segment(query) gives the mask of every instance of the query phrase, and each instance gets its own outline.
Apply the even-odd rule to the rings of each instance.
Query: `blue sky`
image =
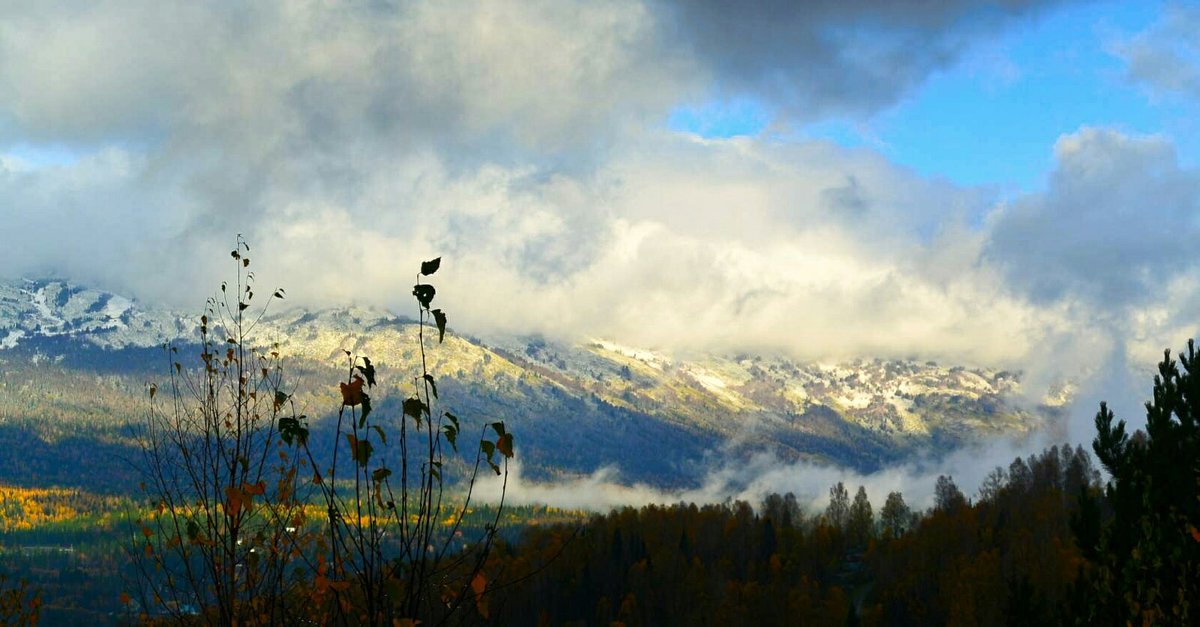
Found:
[[[943,177],[958,184],[990,187],[1006,192],[1026,192],[1041,188],[1052,165],[1055,140],[1087,126],[1116,128],[1132,134],[1157,134],[1173,137],[1183,162],[1194,165],[1200,155],[1200,127],[1194,121],[1200,113],[1194,101],[1157,97],[1128,79],[1128,64],[1118,52],[1121,45],[1162,18],[1162,2],[1101,2],[1063,6],[1012,26],[993,39],[978,42],[951,66],[933,73],[914,91],[890,107],[867,115],[828,116],[814,121],[791,122],[785,133],[772,124],[778,110],[752,97],[717,98],[704,103],[679,106],[668,115],[667,128],[710,138],[762,135],[789,142],[820,137],[846,147],[869,147],[927,177]]]

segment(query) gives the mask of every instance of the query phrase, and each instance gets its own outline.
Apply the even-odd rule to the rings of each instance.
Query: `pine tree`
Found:
[[[1092,447],[1112,478],[1104,490],[1112,513],[1093,546],[1083,548],[1097,562],[1089,577],[1093,595],[1093,623],[1109,620],[1115,623],[1191,625],[1200,619],[1195,599],[1200,598],[1200,444],[1197,421],[1200,417],[1200,366],[1193,341],[1188,342],[1186,354],[1180,356],[1181,370],[1167,351],[1154,379],[1153,400],[1146,403],[1147,419],[1145,430],[1127,434],[1125,420],[1114,422],[1114,413],[1102,402],[1095,420],[1097,434]]]

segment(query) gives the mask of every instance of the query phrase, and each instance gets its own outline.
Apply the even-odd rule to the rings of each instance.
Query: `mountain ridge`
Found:
[[[845,465],[865,470],[945,451],[995,435],[1021,436],[1055,421],[1059,409],[1052,403],[1027,408],[1020,400],[1019,373],[905,360],[861,359],[838,364],[804,363],[783,358],[751,355],[703,355],[684,359],[599,338],[573,344],[532,336],[476,337],[451,331],[440,346],[426,334],[431,369],[457,414],[512,420],[525,454],[525,468],[538,478],[585,473],[616,464],[627,479],[665,485],[686,484],[706,457],[749,455],[769,449],[785,461],[804,460]],[[16,284],[0,284],[0,356],[5,368],[23,368],[18,355],[64,363],[65,376],[87,377],[112,360],[131,359],[168,340],[197,341],[199,317],[143,305],[123,296],[58,280],[25,280]],[[302,375],[296,380],[309,407],[328,412],[336,408],[333,383],[346,364],[345,350],[370,357],[393,383],[379,392],[381,400],[404,398],[417,356],[417,326],[412,319],[372,309],[351,307],[321,310],[287,309],[264,317],[256,334],[265,343],[276,343]],[[148,365],[138,376],[154,374]]]

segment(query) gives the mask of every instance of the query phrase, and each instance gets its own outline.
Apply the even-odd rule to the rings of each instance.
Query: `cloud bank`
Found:
[[[283,286],[300,305],[372,304],[405,310],[415,263],[440,254],[439,295],[455,326],[474,332],[540,333],[568,338],[597,335],[667,351],[754,350],[806,358],[915,357],[1024,369],[1033,388],[1069,374],[1104,372],[1114,358],[1148,371],[1160,350],[1195,334],[1200,278],[1191,248],[1200,228],[1200,173],[1177,160],[1170,138],[1085,126],[1059,139],[1046,188],[1012,196],[920,176],[871,150],[793,137],[786,128],[833,117],[868,118],[908,96],[974,46],[1039,16],[1047,4],[1000,1],[752,3],[640,0],[333,4],[305,0],[225,5],[140,1],[118,3],[10,2],[0,9],[0,272],[8,277],[54,274],[192,308],[219,282],[235,232],[253,244],[260,283]],[[677,106],[749,97],[775,117],[768,133],[716,141],[666,130],[665,121]],[[1127,48],[1129,71],[1136,79],[1189,95],[1191,64],[1168,76],[1149,34]],[[1176,33],[1195,17],[1183,10],[1160,28]]]

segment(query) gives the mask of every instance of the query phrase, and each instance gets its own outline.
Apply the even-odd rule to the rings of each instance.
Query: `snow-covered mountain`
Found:
[[[691,466],[708,457],[773,450],[783,458],[825,460],[867,469],[942,450],[995,434],[1022,434],[1055,420],[1057,400],[1033,407],[1018,402],[1021,382],[1018,374],[913,361],[863,360],[837,364],[801,363],[784,358],[750,355],[701,355],[682,358],[597,338],[572,344],[531,337],[474,338],[453,331],[428,352],[444,396],[461,414],[508,419],[521,435],[526,470],[544,475],[590,471],[614,464],[631,479],[673,484],[692,474]],[[86,377],[103,364],[122,362],[143,382],[154,366],[129,363],[145,359],[145,349],[169,340],[196,341],[199,317],[148,307],[121,296],[60,281],[30,280],[0,285],[0,371],[24,368],[20,354],[62,362],[66,377]],[[266,318],[255,333],[263,344],[274,343],[309,377],[296,381],[314,407],[330,404],[338,370],[345,364],[345,350],[372,357],[382,375],[396,382],[391,394],[401,395],[417,360],[417,326],[413,321],[375,310],[353,308],[318,311],[286,310]],[[0,386],[0,409],[6,404],[6,388]],[[64,400],[57,390],[54,403],[88,402]],[[88,359],[71,359],[74,353],[91,355]],[[331,373],[327,382],[312,374]],[[23,411],[17,402],[9,415]]]

